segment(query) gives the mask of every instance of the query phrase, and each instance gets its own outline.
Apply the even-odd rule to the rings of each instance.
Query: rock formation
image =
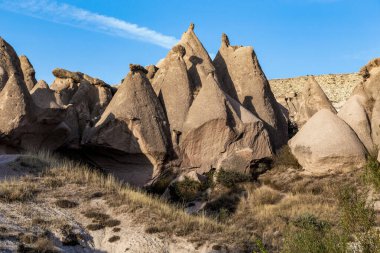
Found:
[[[181,166],[188,167],[195,167],[200,168],[199,171],[208,171],[212,168],[220,168],[224,161],[224,167],[232,165],[237,166],[233,169],[242,170],[247,169],[252,161],[273,156],[269,138],[262,122],[242,106],[236,101],[223,93],[213,75],[209,74],[197,96],[191,106],[183,126],[183,133],[181,137],[180,147],[183,161]]]
[[[134,180],[134,184],[143,185],[149,182],[159,171],[167,155],[168,151],[167,120],[159,101],[149,81],[146,76],[147,71],[140,66],[131,65],[131,70],[120,87],[98,122],[90,131],[85,141],[86,145],[108,148],[122,153],[128,155],[135,155],[135,160],[129,160],[130,164],[141,162],[143,165],[139,168],[133,168],[125,163],[123,171],[132,173],[133,169],[140,170],[141,177]]]
[[[16,53],[12,47],[2,39],[0,39],[0,56],[1,54],[0,68],[4,71],[1,86],[2,88],[0,95],[0,137],[2,144],[12,146],[26,150],[43,149],[53,150],[64,144],[69,133],[69,130],[66,125],[62,123],[64,116],[64,111],[60,109],[50,108],[41,108],[36,106],[28,90],[24,81],[19,59]]]
[[[36,78],[35,77],[35,71],[32,65],[29,60],[26,56],[23,55],[19,57],[19,58],[21,65],[22,72],[23,74],[23,78],[27,87],[29,91],[33,89],[33,88],[37,82]]]
[[[346,172],[355,168],[362,168],[366,160],[366,150],[354,131],[342,120],[335,114],[328,109],[321,109],[311,117],[295,136],[289,141],[289,145],[293,154],[306,172],[315,175],[321,175],[332,174],[342,172]]]
[[[327,109],[334,113],[336,113],[335,109],[313,76],[309,76],[309,80],[307,84],[304,88],[302,92],[298,95],[296,99],[298,101],[291,100],[294,107],[298,107],[295,113],[295,121],[298,127],[300,128],[317,112],[322,109]]]
[[[183,131],[183,125],[193,99],[193,96],[191,84],[187,71],[186,64],[183,58],[186,53],[184,47],[180,45],[177,45],[170,51],[161,67],[157,72],[152,83],[154,89],[166,113],[169,123],[172,142],[175,148],[179,143],[180,136]]]
[[[287,123],[275,99],[265,75],[262,70],[255,53],[252,47],[231,46],[227,35],[223,34],[222,39],[222,43],[218,53],[213,62],[215,66],[217,76],[221,84],[222,89],[233,98],[239,101],[246,108],[263,121],[269,133],[272,142],[277,149],[287,142],[288,138]]]
[[[337,115],[346,122],[355,132],[358,136],[361,141],[364,145],[369,153],[372,153],[375,149],[371,136],[371,127],[369,119],[366,110],[361,101],[366,99],[358,95],[354,95],[346,102]]]
[[[79,72],[73,72],[62,69],[53,69],[53,74],[56,78],[50,88],[59,96],[55,99],[63,106],[71,105],[68,109],[66,120],[65,119],[66,124],[70,126],[72,133],[69,142],[71,147],[79,148],[80,143],[85,131],[97,122],[112,98],[112,88],[107,84],[101,80],[89,76]]]

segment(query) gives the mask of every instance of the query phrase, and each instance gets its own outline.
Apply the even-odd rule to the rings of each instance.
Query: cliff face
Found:
[[[363,77],[358,73],[353,73],[349,74],[331,74],[325,75],[315,76],[316,81],[317,81],[329,99],[333,104],[336,108],[340,108],[344,101],[346,101],[352,93],[353,89],[359,84],[363,81]],[[283,79],[274,79],[269,81],[272,90],[277,100],[284,97],[288,94],[292,92],[298,93],[302,91],[303,87],[306,85],[308,78],[307,76],[303,76],[299,77]]]

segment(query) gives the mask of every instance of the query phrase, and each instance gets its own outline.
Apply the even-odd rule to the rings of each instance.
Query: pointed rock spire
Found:
[[[269,132],[272,142],[277,149],[287,142],[287,123],[276,100],[275,99],[264,73],[262,70],[255,53],[252,47],[231,46],[227,34],[222,34],[222,44],[216,57],[213,62],[216,69],[216,73],[222,89],[233,98],[237,100],[246,108],[261,119],[264,123],[266,128]]]
[[[309,76],[307,85],[304,88],[299,96],[299,101],[298,99],[299,107],[295,119],[299,128],[303,126],[308,120],[310,118],[317,112],[322,109],[327,109],[336,114],[336,111],[332,104],[316,80],[314,76]]]
[[[26,56],[23,55],[19,57],[19,58],[21,65],[21,67],[25,83],[29,91],[31,91],[37,82],[36,78],[35,77],[35,71],[32,65],[29,60]]]
[[[185,48],[181,45],[177,45],[170,51],[165,59],[164,63],[155,75],[155,77],[152,81],[152,85],[156,93],[159,98],[168,119],[172,138],[172,142],[175,147],[179,141],[179,135],[183,132],[182,127],[191,104],[193,97],[190,80],[187,71],[186,64],[183,58],[185,56],[186,52]]]
[[[166,156],[168,148],[168,137],[166,132],[167,124],[164,112],[157,97],[154,92],[149,81],[146,77],[142,67],[132,67],[130,72],[126,77],[98,122],[89,132],[84,142],[88,145],[102,146],[128,154],[142,155],[147,158],[152,166],[150,174],[145,178],[140,178],[136,184],[140,184],[144,185],[156,175]],[[146,175],[145,171],[140,171],[140,173]]]
[[[199,167],[199,171],[207,171],[213,168],[219,168],[230,169],[227,164],[234,164],[232,169],[245,171],[252,160],[270,157],[272,153],[269,137],[260,120],[223,92],[214,78],[212,74],[209,74],[198,95],[195,99],[190,108],[183,127],[183,133],[181,137],[180,147],[182,152],[183,160],[182,166]]]

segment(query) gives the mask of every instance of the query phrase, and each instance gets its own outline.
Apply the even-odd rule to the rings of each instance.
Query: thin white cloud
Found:
[[[64,3],[59,3],[53,0],[23,0],[19,1],[11,0],[0,0],[0,7],[1,9],[25,15],[58,23],[74,26],[79,28],[108,34],[126,38],[138,40],[154,44],[166,48],[170,48],[179,41],[174,37],[165,35],[145,27],[141,27],[136,24],[131,23],[112,17],[99,14]]]

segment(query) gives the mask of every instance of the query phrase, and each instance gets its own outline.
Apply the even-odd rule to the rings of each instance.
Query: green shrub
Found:
[[[359,248],[361,253],[369,253],[380,252],[380,237],[379,233],[375,228],[375,213],[372,206],[367,203],[367,196],[366,192],[361,192],[356,188],[352,186],[345,186],[339,190],[337,197],[339,210],[338,214],[340,218],[339,223],[334,226],[327,222],[323,221],[312,215],[304,215],[292,221],[289,225],[284,239],[283,252],[288,253],[299,253],[303,252],[318,253],[330,252],[339,253],[354,252],[350,245],[358,245],[354,247]]]
[[[184,180],[176,182],[172,185],[172,192],[175,198],[176,198],[184,202],[189,202],[195,200],[199,195],[202,188],[202,187],[201,183],[191,179],[185,176]]]
[[[286,167],[290,167],[296,169],[300,169],[302,168],[300,164],[299,164],[297,160],[292,153],[289,146],[287,145],[286,145],[281,148],[281,149],[277,151],[276,155],[274,157],[272,167],[277,167],[281,166]]]
[[[367,160],[365,167],[365,171],[364,176],[365,182],[371,184],[378,190],[380,190],[380,164],[375,156],[369,156],[368,155]]]
[[[217,173],[217,182],[225,186],[226,187],[230,188],[234,187],[239,183],[250,181],[252,179],[250,175],[249,175],[234,171],[226,171],[222,169]]]

